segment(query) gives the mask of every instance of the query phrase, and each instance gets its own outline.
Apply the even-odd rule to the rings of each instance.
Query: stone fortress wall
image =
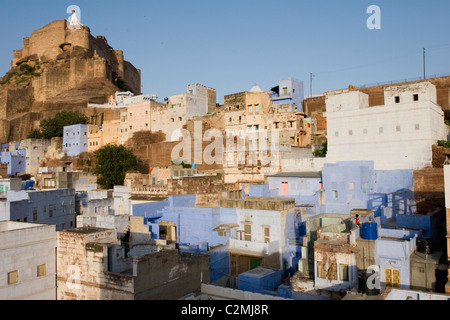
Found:
[[[103,36],[92,36],[88,27],[82,26],[78,29],[68,29],[66,20],[56,20],[33,32],[30,36],[23,39],[23,48],[19,50],[14,50],[11,65],[11,71],[17,71],[21,65],[26,64],[32,66],[39,64],[40,75],[33,78],[28,86],[0,86],[0,141],[19,140],[25,138],[31,128],[37,128],[41,119],[53,115],[64,106],[64,109],[82,111],[88,107],[86,101],[92,102],[92,96],[101,103],[106,99],[106,92],[115,86],[115,79],[120,78],[129,89],[136,95],[141,94],[141,73],[129,62],[124,60],[123,51],[113,49]],[[96,90],[98,86],[103,86],[104,90]]]

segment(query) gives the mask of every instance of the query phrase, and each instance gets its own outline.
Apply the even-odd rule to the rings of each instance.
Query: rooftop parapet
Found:
[[[257,210],[262,210],[283,211],[295,209],[295,199],[291,198],[278,198],[256,197],[247,197],[241,200],[229,199],[222,199],[220,202],[220,206],[226,208],[252,209]]]

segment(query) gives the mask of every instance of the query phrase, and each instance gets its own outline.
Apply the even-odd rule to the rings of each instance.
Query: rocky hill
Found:
[[[92,37],[89,27],[70,28],[65,20],[58,20],[32,32],[31,36],[23,39],[23,48],[14,51],[10,69],[4,77],[0,79],[0,142],[23,140],[31,130],[38,127],[41,120],[52,116],[62,110],[71,110],[86,113],[88,103],[105,103],[110,95],[118,91],[130,91],[137,95],[141,93],[140,70],[136,69],[130,62],[124,60],[124,55],[122,51],[111,48],[103,36]]]

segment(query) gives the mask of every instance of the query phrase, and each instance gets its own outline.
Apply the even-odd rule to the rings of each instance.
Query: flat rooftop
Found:
[[[109,229],[93,227],[81,227],[79,228],[68,229],[61,231],[64,232],[70,233],[85,234],[91,234],[106,231],[111,230]]]
[[[322,177],[322,173],[320,172],[286,172],[284,173],[278,173],[267,177],[289,177],[308,178],[320,178]]]
[[[10,231],[14,230],[25,229],[47,226],[51,226],[53,225],[39,224],[35,223],[21,222],[12,221],[6,220],[8,221],[0,221],[0,232]]]
[[[238,208],[245,209],[264,210],[281,211],[289,209],[295,209],[295,198],[286,198],[278,197],[280,198],[260,197],[246,197],[243,199],[224,199],[220,200],[220,206],[226,208]]]

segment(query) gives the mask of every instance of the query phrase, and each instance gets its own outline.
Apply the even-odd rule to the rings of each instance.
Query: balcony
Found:
[[[271,96],[271,98],[273,101],[285,99],[291,99],[292,97],[292,93],[283,94],[277,93],[273,93]]]
[[[273,241],[268,243],[258,242],[247,241],[229,238],[229,251],[238,252],[244,254],[259,256],[264,256],[273,254],[280,251],[280,241]]]

